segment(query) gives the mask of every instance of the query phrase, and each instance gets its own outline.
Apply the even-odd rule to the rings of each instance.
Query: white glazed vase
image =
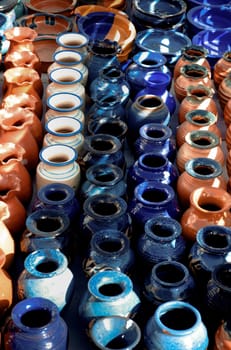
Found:
[[[72,50],[81,53],[84,62],[85,62],[88,56],[88,49],[87,49],[89,41],[88,37],[84,34],[79,32],[64,32],[66,33],[62,33],[57,36],[56,40],[58,47],[55,51],[68,50]]]

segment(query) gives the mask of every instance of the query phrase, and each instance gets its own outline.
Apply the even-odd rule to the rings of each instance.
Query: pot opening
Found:
[[[100,182],[102,183],[113,182],[111,181],[115,180],[115,175],[112,171],[111,173],[107,172],[108,173],[103,173],[95,174],[95,179]]]
[[[194,172],[200,175],[205,175],[203,176],[212,175],[214,172],[214,168],[211,167],[207,165],[199,165],[194,167]]]
[[[107,349],[127,349],[131,343],[130,336],[129,336],[125,333],[123,333],[114,338],[109,342],[105,345]]]
[[[36,309],[38,310],[34,310],[28,311],[21,316],[21,321],[24,326],[32,328],[36,328],[43,327],[48,324],[51,320],[51,314],[49,310],[43,309]]]
[[[185,276],[183,269],[178,266],[173,265],[169,263],[170,264],[167,264],[161,265],[156,268],[156,276],[162,281],[166,283],[172,283],[174,284],[179,282],[183,280]]]
[[[147,155],[145,156],[144,156],[142,161],[145,166],[153,168],[157,168],[161,167],[166,164],[166,160],[163,157],[154,155]]]
[[[213,248],[224,248],[228,247],[228,241],[226,235],[223,234],[216,231],[216,230],[212,230],[208,232],[207,233],[204,238],[204,242],[209,246]]]
[[[112,253],[120,251],[122,247],[121,241],[119,240],[108,240],[100,242],[99,243],[99,248],[104,251],[107,252]]]
[[[113,142],[109,140],[92,140],[91,146],[97,151],[108,151],[113,149]]]
[[[154,97],[143,97],[143,95],[141,100],[140,98],[140,105],[147,108],[153,108],[161,106],[162,102],[160,99],[153,96]]]
[[[207,124],[211,121],[210,120],[207,116],[203,116],[203,115],[198,114],[193,116],[191,117],[193,118],[191,118],[193,122],[200,125]]]
[[[61,127],[63,128],[58,128],[54,130],[56,133],[62,134],[66,134],[73,133],[74,131],[74,129],[70,127]]]
[[[107,283],[109,284],[105,284],[99,287],[99,292],[104,295],[107,296],[115,296],[120,295],[123,291],[124,290],[123,286],[117,283]]]
[[[185,54],[192,57],[204,57],[205,55],[204,51],[202,50],[191,48],[189,48],[185,50]]]
[[[201,203],[201,204],[199,203],[200,208],[202,208],[204,210],[212,212],[220,211],[222,209],[221,206],[220,206],[216,203],[210,202],[206,202],[208,203]]]
[[[69,161],[69,158],[65,155],[58,155],[56,156],[50,157],[49,160],[50,162],[55,163],[63,163]]]
[[[165,135],[164,131],[160,130],[156,130],[150,129],[152,130],[147,130],[146,135],[147,133],[147,136],[154,139],[159,139],[164,137],[162,136],[166,136]]]
[[[165,312],[160,318],[161,321],[165,326],[174,330],[185,330],[190,328],[193,327],[196,322],[197,319],[195,314],[191,309],[183,308],[175,308],[173,309]]]
[[[202,137],[198,137],[192,138],[192,142],[197,145],[200,146],[207,146],[212,145],[212,142],[210,138],[209,137],[205,137],[201,136]]]
[[[160,189],[147,189],[146,191],[145,189],[142,195],[143,199],[150,202],[156,203],[160,203],[164,201],[168,198],[166,191],[164,191]]]
[[[204,88],[205,89],[201,88],[192,88],[194,89],[190,89],[191,96],[192,95],[200,98],[205,97],[209,97],[210,94],[209,91],[208,91]]]
[[[65,101],[67,102],[62,101],[64,102],[58,103],[55,105],[55,108],[61,109],[65,109],[65,110],[74,108],[75,106],[76,105],[71,102]]]
[[[46,197],[49,201],[56,202],[62,201],[66,199],[67,197],[67,195],[65,191],[57,190],[53,191],[49,191],[46,193]]]
[[[56,271],[58,267],[59,266],[57,262],[52,260],[46,260],[42,262],[37,265],[36,266],[36,270],[43,273],[50,273]]]
[[[100,202],[102,203],[94,203],[92,204],[92,208],[96,214],[100,215],[101,216],[110,216],[116,214],[118,212],[118,208],[116,204],[112,203],[104,203]]]
[[[124,130],[120,124],[113,122],[114,123],[106,122],[106,123],[99,125],[96,126],[97,132],[98,133],[104,134],[108,134],[116,137],[120,137],[124,132]]]
[[[67,63],[74,63],[78,64],[79,63],[79,59],[78,61],[75,57],[67,56],[66,56],[59,58],[58,61],[64,64]]]
[[[37,229],[44,232],[53,232],[59,230],[61,226],[60,220],[57,218],[53,218],[44,216],[40,218],[36,221],[36,223]]]
[[[231,288],[231,271],[230,266],[226,267],[226,266],[222,267],[217,271],[216,277],[219,282],[223,285],[224,285],[229,288]]]
[[[185,70],[185,74],[189,77],[193,77],[198,78],[203,77],[205,76],[205,72],[201,70],[197,69],[199,70],[192,69],[190,68]]]
[[[161,224],[153,224],[151,227],[151,232],[152,230],[153,234],[159,237],[171,237],[173,233],[173,232],[171,227],[164,224],[160,225]]]

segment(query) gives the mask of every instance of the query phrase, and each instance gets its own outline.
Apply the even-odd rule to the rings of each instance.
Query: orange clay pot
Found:
[[[10,53],[9,53],[5,59],[4,60],[4,64],[5,70],[15,67],[24,67],[31,68],[35,70],[41,75],[41,62],[39,57],[35,52],[29,51],[15,51]]]
[[[6,259],[6,257],[4,252],[0,247],[0,319],[3,320],[12,304],[13,300],[13,284],[11,276],[5,271],[4,267]]]
[[[177,181],[177,187],[176,187],[178,198],[182,207],[185,208],[189,207],[190,203],[189,199],[191,194],[193,190],[203,186],[209,186],[217,188],[221,188],[227,191],[227,179],[220,164],[215,160],[207,158],[195,158],[186,162],[185,167],[185,171],[180,174]]]
[[[225,106],[229,99],[231,99],[231,77],[229,76],[228,76],[222,80],[218,88],[217,93],[219,102],[222,109],[224,110]]]
[[[217,125],[217,117],[211,112],[206,111],[206,110],[197,109],[191,111],[186,114],[185,118],[186,120],[182,123],[180,124],[176,130],[176,141],[177,147],[179,147],[185,142],[185,138],[188,133],[192,131],[201,130],[206,130],[210,131],[214,133],[219,137],[221,142],[221,136],[222,138],[221,132]]]
[[[186,90],[186,95],[179,105],[178,112],[178,122],[181,123],[185,121],[185,117],[186,113],[192,110],[198,109],[205,110],[211,112],[218,117],[218,107],[213,97],[214,95],[214,89],[207,87],[203,85],[200,84],[196,86],[188,86]]]
[[[0,249],[4,252],[5,256],[5,261],[3,267],[4,269],[9,270],[13,263],[15,255],[15,243],[12,235],[4,222],[4,220],[8,218],[9,216],[9,212],[7,204],[2,201],[0,201],[0,228],[1,236]]]
[[[229,151],[231,148],[231,124],[229,124],[226,129],[225,136],[226,146]]]
[[[223,118],[226,126],[228,127],[231,123],[231,98],[230,98],[225,105],[223,111]]]
[[[189,208],[185,210],[180,220],[182,228],[182,234],[186,239],[191,241],[195,241],[198,230],[203,227],[210,225],[217,225],[231,227],[231,215],[230,211],[231,205],[231,197],[229,193],[223,189],[219,188],[207,187],[199,187],[192,192],[190,196],[190,204]]]
[[[174,84],[173,85],[176,97],[180,103],[183,99],[183,98],[187,96],[187,87],[190,86],[196,86],[199,84],[201,84],[210,88],[213,88],[213,83],[211,79],[210,74],[207,68],[203,66],[201,66],[197,64],[187,64],[180,69],[180,75],[174,80]]]
[[[213,75],[213,77],[216,88],[218,88],[218,87],[222,80],[228,76],[231,71],[231,51],[228,51],[223,54],[223,55],[216,63],[214,66]]]
[[[206,57],[207,57],[208,51],[202,46],[194,45],[190,45],[183,49],[182,55],[179,58],[174,66],[173,77],[175,79],[181,74],[180,71],[181,67],[182,67],[188,64],[197,64],[206,67],[210,73],[210,78],[211,76],[211,68],[209,63]]]
[[[228,321],[223,321],[218,328],[215,334],[215,340],[213,350],[231,350],[231,337],[230,326],[230,322]]]
[[[185,139],[185,143],[182,144],[178,150],[176,157],[176,164],[179,171],[181,174],[185,169],[185,165],[188,160],[200,157],[208,158],[216,160],[219,164],[223,167],[225,163],[225,156],[221,146],[220,140],[218,136],[210,131],[199,130],[197,131],[192,131],[186,135]]]
[[[229,150],[227,154],[226,161],[226,167],[229,178],[231,175],[231,150]]]
[[[23,51],[28,51],[35,52],[35,48],[33,42],[36,38],[38,35],[36,31],[31,28],[27,27],[12,27],[4,32],[4,34],[6,38],[10,43],[9,49],[8,50],[6,54],[6,57],[13,52],[18,51],[18,52]]]

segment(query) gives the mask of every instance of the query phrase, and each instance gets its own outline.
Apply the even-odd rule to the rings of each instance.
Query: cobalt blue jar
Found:
[[[132,195],[135,188],[138,184],[144,181],[148,181],[152,180],[166,184],[167,184],[175,188],[175,187],[179,174],[178,170],[174,164],[170,162],[170,161],[166,156],[152,152],[148,153],[142,153],[139,157],[132,165],[128,170],[127,177],[127,183],[128,191],[129,195]]]
[[[139,131],[139,136],[134,144],[134,155],[137,159],[141,154],[151,152],[156,152],[154,153],[166,156],[170,161],[174,162],[176,154],[176,142],[170,127],[161,124],[155,123],[149,123],[142,126]]]
[[[155,216],[159,216],[161,215],[173,218],[177,220],[180,218],[180,209],[177,197],[175,192],[173,188],[169,185],[165,184],[155,181],[144,181],[136,186],[133,197],[131,199],[128,204],[128,212],[130,213],[132,220],[132,225],[135,230],[139,229],[138,228],[143,230],[144,226],[147,221]]]
[[[92,104],[87,113],[87,123],[92,119],[97,121],[101,119],[102,118],[111,118],[123,120],[125,121],[125,109],[122,103],[121,102],[121,98],[119,95],[111,94],[107,94],[109,95],[105,95],[101,96]]]
[[[12,310],[10,320],[6,325],[6,329],[4,333],[4,345],[6,349],[17,349],[21,350],[25,349],[36,350],[52,349],[61,350],[66,350],[68,345],[68,328],[66,323],[59,313],[57,306],[51,301],[45,298],[39,297],[33,297],[31,298],[27,298],[15,304]]]

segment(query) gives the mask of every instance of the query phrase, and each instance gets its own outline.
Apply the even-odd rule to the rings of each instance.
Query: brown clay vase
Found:
[[[209,63],[206,57],[207,57],[208,51],[202,46],[196,45],[192,45],[185,47],[181,55],[174,66],[173,77],[175,80],[180,74],[180,68],[187,64],[198,64],[202,66],[205,66],[209,71],[211,77],[211,68]]]
[[[231,328],[230,321],[222,321],[217,330],[215,333],[215,338],[213,350],[231,350]]]
[[[179,105],[178,112],[178,122],[181,123],[185,120],[185,116],[187,112],[197,109],[206,110],[218,116],[218,107],[215,101],[214,97],[214,93],[215,93],[214,89],[207,87],[201,84],[194,86],[188,86],[186,90],[186,95],[183,99]]]
[[[179,171],[181,174],[185,169],[185,165],[188,160],[200,157],[205,157],[209,158],[214,159],[223,167],[225,163],[225,157],[223,149],[222,149],[219,137],[211,131],[201,130],[196,131],[192,131],[187,134],[185,138],[185,142],[179,147],[176,157],[176,164]]]
[[[188,64],[180,68],[180,75],[174,81],[173,87],[174,89],[175,95],[178,101],[180,102],[184,99],[183,98],[187,96],[187,87],[190,86],[195,86],[199,84],[201,84],[210,88],[213,88],[213,82],[210,76],[209,70],[205,67],[197,64]]]
[[[225,136],[226,146],[229,151],[231,148],[231,124],[229,124],[226,129],[225,134]]]
[[[2,183],[1,188],[6,187],[8,180],[11,184],[10,188],[14,188],[15,193],[21,202],[25,204],[28,204],[32,197],[33,188],[31,175],[23,164],[23,155],[25,151],[21,146],[14,143],[4,143],[0,145],[0,183]]]
[[[20,27],[16,26],[18,27],[13,27],[5,31],[4,34],[6,38],[10,43],[9,48],[6,54],[7,59],[7,55],[13,53],[11,52],[20,51],[30,51],[35,52],[35,49],[33,41],[35,40],[38,35],[36,31],[29,27]]]
[[[229,178],[231,175],[231,150],[229,150],[227,154],[226,161],[226,167]]]
[[[213,187],[220,188],[227,190],[227,179],[221,166],[217,161],[209,158],[195,158],[186,162],[185,166],[185,170],[179,175],[176,188],[178,197],[182,208],[187,208],[190,204],[190,193],[197,188],[205,186],[209,186]]]
[[[228,192],[223,189],[219,188],[207,187],[199,187],[192,192],[190,196],[190,206],[184,212],[180,220],[182,228],[182,234],[187,240],[191,241],[195,241],[196,235],[199,229],[206,226],[211,225],[217,225],[231,227],[231,215],[230,211],[231,205],[231,196]]]
[[[211,112],[207,112],[209,111],[198,109],[196,109],[186,113],[185,118],[186,120],[177,127],[176,132],[176,141],[177,147],[179,147],[185,142],[185,138],[188,133],[194,130],[208,130],[216,134],[220,139],[220,141],[222,136],[220,130],[217,125],[217,117]]]
[[[11,306],[13,302],[13,282],[11,277],[8,272],[4,269],[6,258],[4,251],[0,248],[0,320],[3,320]]]
[[[228,127],[231,123],[231,97],[226,103],[223,110],[223,118],[226,126]]]
[[[217,90],[218,99],[221,107],[224,111],[225,106],[229,99],[231,99],[231,77],[229,76],[228,76],[222,80]]]
[[[8,218],[9,216],[9,212],[7,204],[2,201],[0,201],[0,230],[1,234],[0,245],[0,249],[4,252],[5,256],[5,262],[3,266],[4,269],[9,270],[11,267],[13,263],[15,255],[15,242],[11,233],[4,222],[4,220]]]
[[[15,94],[24,92],[31,96],[31,95],[41,100],[43,93],[43,84],[41,78],[39,74],[36,70],[26,67],[14,67],[6,70],[3,74],[3,84],[2,89],[3,93],[3,97],[7,96],[11,94]]]
[[[33,136],[36,140],[39,146],[43,145],[42,144],[43,138],[43,129],[42,124],[40,120],[35,113],[34,114],[31,110],[20,107],[13,107],[5,109],[6,108],[0,109],[0,126],[1,134],[8,131],[21,130],[28,127]]]
[[[31,68],[37,71],[41,77],[41,62],[39,57],[35,52],[31,51],[14,51],[10,53],[9,53],[5,59],[4,60],[4,64],[5,70],[15,67],[26,67]]]
[[[216,88],[218,88],[218,87],[222,80],[228,76],[231,71],[231,51],[226,51],[221,58],[215,63],[213,71],[213,77]]]

